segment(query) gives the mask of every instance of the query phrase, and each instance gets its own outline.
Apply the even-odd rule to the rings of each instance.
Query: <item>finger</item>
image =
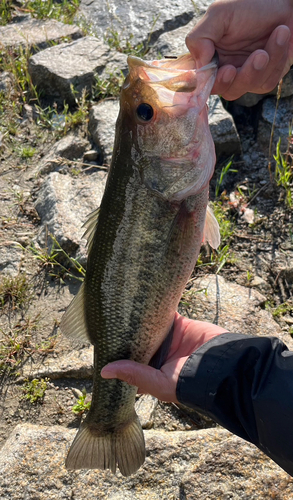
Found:
[[[265,69],[269,62],[269,57],[267,53],[263,50],[258,50],[251,54],[241,68],[238,70],[233,82],[227,91],[222,92],[222,96],[227,100],[234,100],[238,98],[247,92],[262,93],[261,88],[260,82],[264,83],[263,82],[262,73]]]
[[[198,67],[209,63],[214,55],[215,48],[215,44],[223,37],[226,24],[223,20],[226,15],[226,10],[223,6],[219,8],[216,3],[210,6],[201,20],[200,20],[186,37],[186,44],[193,58],[199,63]]]
[[[290,69],[290,62],[288,56],[288,52],[291,33],[287,26],[279,26],[272,33],[265,47],[265,50],[257,50],[252,53],[240,69],[238,70],[237,74],[229,88],[220,94],[227,100],[234,100],[247,92],[252,92],[260,94],[264,94],[274,89],[282,77]]]
[[[211,93],[214,94],[222,95],[227,94],[237,75],[237,70],[234,66],[230,65],[225,65],[218,69],[216,80],[212,89]]]
[[[212,59],[214,55],[215,51],[215,45],[211,40],[207,39],[200,39],[196,41],[191,38],[189,34],[186,38],[186,43],[187,47],[196,63],[196,67],[197,69],[209,63]]]
[[[262,86],[263,92],[268,92],[274,89],[282,77],[290,68],[290,62],[288,56],[288,52],[291,35],[290,29],[286,26],[281,25],[276,28],[271,35],[265,47],[265,51],[269,54],[269,62],[262,76]]]
[[[128,360],[121,360],[109,364],[104,367],[101,372],[101,376],[106,379],[117,378],[139,388],[139,392],[151,394],[161,400],[166,401],[171,401],[176,402],[176,381],[171,377],[167,377],[164,373],[149,366]]]

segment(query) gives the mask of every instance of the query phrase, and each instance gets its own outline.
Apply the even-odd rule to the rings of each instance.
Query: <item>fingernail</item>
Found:
[[[227,68],[224,73],[223,72],[222,79],[223,83],[227,83],[231,82],[234,78],[235,74],[234,68]]]
[[[102,378],[110,379],[111,378],[115,378],[115,376],[112,371],[108,370],[105,368],[104,367],[101,371],[101,374]]]
[[[261,70],[265,68],[268,62],[268,58],[265,54],[261,53],[259,54],[258,54],[254,57],[253,64],[254,69],[259,70]]]
[[[287,30],[283,29],[279,29],[277,33],[276,40],[277,44],[280,46],[281,46],[285,45],[288,41],[290,36],[290,32]]]

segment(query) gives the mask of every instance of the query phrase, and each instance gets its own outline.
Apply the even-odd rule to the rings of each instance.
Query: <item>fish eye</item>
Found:
[[[138,117],[142,120],[145,121],[150,121],[153,116],[154,112],[152,106],[146,103],[141,103],[137,108],[136,112]]]

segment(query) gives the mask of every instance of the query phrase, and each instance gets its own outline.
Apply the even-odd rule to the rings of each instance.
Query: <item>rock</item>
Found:
[[[7,94],[12,90],[13,82],[13,75],[10,73],[6,71],[4,71],[0,73],[0,92],[6,94]],[[1,28],[0,26],[0,30],[1,32]]]
[[[242,96],[238,99],[234,101],[236,105],[237,104],[247,107],[251,107],[255,105],[259,102],[265,97],[269,95],[276,95],[278,90],[278,85],[272,91],[266,94],[261,94],[247,93]],[[293,95],[293,68],[291,68],[289,72],[284,76],[281,89],[281,97],[288,97]]]
[[[45,156],[40,165],[36,168],[36,173],[42,175],[47,174],[53,171],[58,171],[63,168],[62,162],[62,158],[70,160],[82,159],[86,149],[90,147],[90,144],[88,140],[74,133],[70,133],[54,144],[54,145],[49,154]]]
[[[111,161],[115,136],[115,126],[119,111],[119,102],[115,100],[105,100],[92,107],[89,114],[89,121],[88,128],[96,145],[98,146],[101,151],[103,158],[103,163],[109,164]]]
[[[60,97],[71,105],[75,105],[76,99],[80,97],[83,90],[90,94],[91,92],[95,74],[103,75],[112,70],[126,69],[126,55],[122,54],[110,49],[104,42],[94,37],[85,37],[73,42],[60,44],[42,51],[36,54],[29,59],[29,71],[34,85],[42,89],[42,91],[52,98],[56,98]]]
[[[188,4],[183,0],[171,0],[163,5],[159,0],[154,0],[151,2],[147,3],[142,0],[136,0],[131,2],[126,2],[122,0],[81,0],[79,11],[82,16],[93,24],[94,31],[100,36],[110,36],[111,32],[117,33],[122,42],[129,40],[134,46],[140,42],[147,41],[150,36],[152,42],[157,39],[160,34],[166,31],[171,31],[190,22],[198,12],[203,13],[212,2],[212,0],[198,0],[195,8],[192,3]]]
[[[168,31],[160,35],[158,39],[147,54],[145,59],[156,59],[159,57],[174,56],[178,57],[178,56],[187,52],[187,48],[185,43],[185,39],[188,34],[199,19],[200,17],[196,11],[196,13],[191,22],[179,28],[172,31]]]
[[[135,405],[135,409],[138,416],[143,429],[148,429],[152,427],[154,422],[154,413],[158,405],[158,401],[155,397],[148,394],[145,394],[140,396]]]
[[[27,379],[31,380],[37,378],[39,379],[48,377],[52,380],[63,378],[75,378],[79,379],[86,378],[91,378],[93,375],[93,346],[85,347],[81,349],[75,349],[68,354],[54,358],[48,357],[43,360],[40,366],[36,365],[35,361],[28,359],[26,363],[20,369],[20,380]]]
[[[96,162],[98,160],[99,154],[96,150],[88,150],[90,151],[86,151],[83,156],[83,160],[86,162]]]
[[[217,96],[213,95],[209,97],[208,105],[209,109],[208,113],[210,129],[215,145],[217,157],[223,155],[228,156],[240,153],[241,149],[240,139],[233,119],[232,117],[224,108],[220,98]]]
[[[280,137],[282,148],[286,148],[289,134],[289,129],[292,119],[293,96],[291,97],[284,98],[279,101],[278,109],[275,120],[275,124],[273,140],[273,153],[275,153],[275,148]],[[264,99],[263,103],[261,116],[258,127],[257,138],[258,142],[263,149],[267,154],[268,151],[271,135],[272,126],[274,121],[276,106],[276,97],[269,97]]]
[[[0,271],[2,275],[8,275],[14,277],[19,274],[20,270],[24,257],[24,253],[22,249],[16,247],[15,242],[5,241],[0,243]]]
[[[266,299],[260,292],[254,289],[244,287],[227,281],[222,277],[218,275],[209,275],[205,277],[196,279],[190,289],[183,294],[184,306],[182,303],[178,311],[194,319],[211,322],[219,325],[234,333],[251,334],[261,336],[276,336],[282,340],[289,348],[293,348],[293,341],[290,336],[282,332],[281,328],[273,319],[271,314],[267,310],[263,309]]]
[[[0,26],[0,34],[1,44],[5,47],[16,47],[22,45],[29,48],[34,48],[43,49],[49,46],[51,42],[57,42],[65,38],[77,39],[83,36],[81,31],[76,25],[68,25],[52,19],[33,19],[29,16],[21,16],[14,18],[14,23],[10,23],[5,26]]]
[[[265,286],[265,280],[259,276],[255,276],[250,283],[250,286],[253,287],[261,288],[264,284]]]
[[[293,485],[290,476],[252,445],[232,435],[228,431],[216,428],[198,431],[179,431],[171,432],[145,430],[147,454],[146,461],[136,474],[124,478],[119,471],[114,475],[109,471],[89,470],[67,471],[64,466],[65,456],[76,433],[76,429],[68,429],[61,426],[52,426],[48,427],[29,424],[16,426],[1,450],[0,463],[0,484],[1,498],[7,498],[11,500],[56,498],[86,500],[93,498],[113,500],[166,500],[184,498],[188,500],[206,499],[213,500],[225,499],[242,500],[265,500],[281,494],[283,500],[291,500],[293,493]]]
[[[41,219],[41,227],[38,237],[38,241],[43,248],[46,244],[46,231],[52,233],[62,247],[71,256],[79,258],[81,265],[86,266],[86,241],[81,239],[86,229],[82,227],[89,213],[96,209],[100,204],[104,189],[107,175],[105,172],[96,172],[86,176],[79,176],[74,179],[68,175],[63,175],[54,171],[48,175],[41,188],[37,199],[35,203],[35,207]],[[52,244],[49,239],[48,243],[49,252]]]

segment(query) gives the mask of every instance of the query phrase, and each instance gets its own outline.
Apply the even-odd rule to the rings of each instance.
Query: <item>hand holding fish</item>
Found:
[[[140,393],[149,393],[161,400],[171,402],[178,402],[176,396],[176,388],[179,375],[182,368],[188,357],[202,345],[214,337],[227,331],[219,326],[205,322],[192,320],[175,313],[173,341],[166,361],[160,370],[129,360],[123,360],[114,362],[105,366],[101,372],[102,377],[108,379],[117,378],[138,387]]]
[[[248,92],[261,94],[273,90],[280,80],[289,70],[293,60],[293,4],[292,0],[216,0],[208,9],[204,16],[187,37],[186,43],[199,68],[210,61],[215,50],[218,52],[220,65],[212,93],[219,94],[228,100],[233,100]]]

